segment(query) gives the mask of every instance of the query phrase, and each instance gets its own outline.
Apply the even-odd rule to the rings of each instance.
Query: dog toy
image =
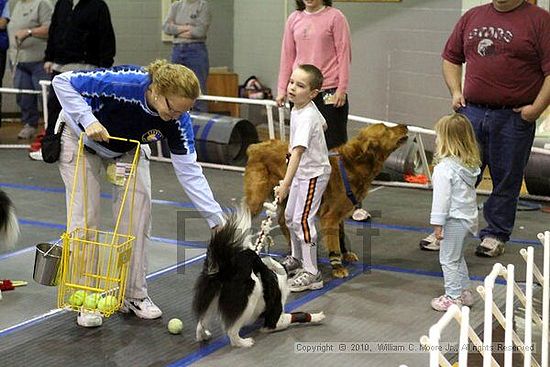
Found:
[[[172,318],[168,323],[168,331],[172,334],[176,335],[181,333],[183,329],[183,324],[181,320],[177,318]]]
[[[6,280],[0,280],[0,291],[6,291],[13,290],[17,287],[21,286],[25,286],[29,283],[25,281],[21,281],[5,279]]]
[[[275,199],[271,202],[264,202],[263,206],[266,210],[267,217],[263,220],[260,227],[261,229],[253,248],[255,252],[259,254],[263,248],[269,248],[273,241],[269,234],[272,228],[273,221],[276,217],[277,213],[277,206],[279,199],[277,193],[279,186],[273,188],[275,195]]]

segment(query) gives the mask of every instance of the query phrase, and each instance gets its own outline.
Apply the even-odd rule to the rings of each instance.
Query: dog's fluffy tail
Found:
[[[213,235],[208,246],[207,259],[210,268],[216,268],[220,271],[226,270],[223,268],[232,266],[232,260],[237,253],[252,246],[250,230],[251,224],[251,217],[248,209],[241,207],[234,213],[228,216],[225,225]]]
[[[4,246],[10,248],[14,246],[18,239],[19,235],[19,228],[18,221],[15,214],[15,210],[11,201],[4,191],[0,190],[0,247]]]
[[[193,310],[195,314],[202,318],[205,314],[216,296],[220,293],[222,285],[221,279],[231,274],[235,271],[237,254],[250,246],[250,234],[249,234],[251,222],[250,212],[243,207],[233,214],[226,217],[226,222],[223,227],[214,233],[209,243],[203,269],[197,280],[195,287],[195,294],[193,304]]]

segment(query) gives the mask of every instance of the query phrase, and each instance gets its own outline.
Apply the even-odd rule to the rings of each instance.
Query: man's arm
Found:
[[[464,97],[462,93],[462,65],[458,65],[450,62],[444,59],[442,67],[443,75],[446,84],[449,90],[452,97],[452,107],[454,111],[466,105]]]
[[[550,104],[550,75],[547,75],[541,88],[535,100],[531,105],[527,105],[520,108],[515,111],[517,112],[521,112],[521,116],[523,120],[535,122],[538,118]]]

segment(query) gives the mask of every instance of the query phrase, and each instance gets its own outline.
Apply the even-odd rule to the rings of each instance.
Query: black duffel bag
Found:
[[[65,126],[65,122],[61,122],[58,132],[53,134],[44,136],[41,149],[44,162],[49,163],[54,163],[58,161],[60,156],[61,148],[61,139],[63,131]]]

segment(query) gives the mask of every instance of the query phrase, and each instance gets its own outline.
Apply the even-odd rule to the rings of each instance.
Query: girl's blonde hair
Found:
[[[446,157],[453,157],[459,159],[465,167],[473,168],[481,166],[480,152],[479,148],[472,125],[466,116],[459,113],[454,113],[443,117],[435,124],[436,138],[436,146],[435,161],[437,162]]]
[[[157,88],[157,92],[164,96],[178,96],[194,100],[200,96],[201,92],[199,81],[193,71],[183,65],[170,63],[166,60],[162,59],[163,60],[155,60],[144,69],[149,73],[153,85]]]

